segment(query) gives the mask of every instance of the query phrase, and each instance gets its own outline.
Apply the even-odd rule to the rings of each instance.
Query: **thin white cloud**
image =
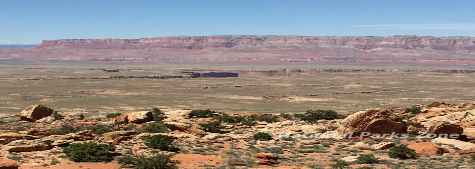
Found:
[[[361,25],[355,25],[352,27],[358,29],[371,30],[388,30],[409,31],[475,31],[475,23],[451,23],[449,24],[383,24]]]

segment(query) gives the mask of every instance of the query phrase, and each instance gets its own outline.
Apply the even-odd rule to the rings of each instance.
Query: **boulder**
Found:
[[[348,163],[353,163],[357,161],[358,157],[359,156],[348,156],[340,159]]]
[[[418,143],[412,143],[407,146],[409,148],[415,150],[418,155],[423,155],[427,156],[440,155],[444,152],[442,148],[431,142],[422,142]]]
[[[462,141],[454,139],[440,138],[436,138],[431,141],[436,144],[441,144],[448,145],[452,146],[461,150],[466,150],[475,149],[475,144],[473,143]]]
[[[11,152],[26,152],[41,151],[48,150],[54,148],[50,144],[36,140],[19,140],[11,142],[4,147],[6,151]]]
[[[8,159],[0,159],[0,169],[18,169],[19,166],[18,165],[16,161]]]
[[[47,117],[53,114],[54,110],[45,106],[41,105],[32,105],[22,110],[24,111],[20,112],[20,116],[21,120],[33,122],[40,119]]]
[[[437,122],[430,126],[429,126],[428,130],[430,133],[439,134],[461,134],[463,133],[463,129],[460,125],[448,123],[446,122]]]
[[[134,123],[138,124],[147,122],[152,121],[153,121],[153,113],[149,111],[140,111],[136,112],[131,112],[123,114],[119,116],[114,119],[114,122],[119,123]]]
[[[17,133],[13,132],[4,132],[0,133],[0,144],[7,144],[11,142],[16,140],[29,139],[33,139],[36,137],[30,135]]]
[[[271,153],[258,153],[256,154],[256,158],[257,158],[260,165],[274,165],[279,163],[278,160],[279,159],[278,156]]]
[[[337,130],[340,134],[356,133],[361,132],[366,132],[382,134],[383,133],[404,133],[407,131],[407,127],[404,123],[398,122],[398,118],[394,115],[397,114],[390,110],[386,110],[382,111],[378,110],[371,110],[367,111],[363,111],[357,112],[351,115],[350,115],[340,122],[340,124]]]

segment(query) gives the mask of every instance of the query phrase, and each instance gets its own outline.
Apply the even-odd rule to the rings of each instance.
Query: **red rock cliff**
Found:
[[[53,40],[47,40],[43,41],[39,48],[47,49],[52,48],[76,48],[99,49],[134,49],[157,48],[195,49],[216,48],[302,48],[337,47],[363,49],[388,48],[413,49],[423,49],[421,48],[440,50],[466,50],[475,51],[475,38],[471,37],[443,37],[445,38],[433,37],[403,36],[381,37],[327,37],[305,36],[191,36],[189,37],[166,37],[133,39],[75,39]]]

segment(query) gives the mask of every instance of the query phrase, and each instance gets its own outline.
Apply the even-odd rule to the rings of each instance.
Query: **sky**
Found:
[[[408,35],[453,36],[475,36],[475,0],[469,0],[233,0],[88,0],[1,0],[0,5],[0,44],[34,44],[39,43],[43,40],[80,38],[131,38],[192,35],[194,36],[209,35],[297,35],[326,36],[375,36]]]

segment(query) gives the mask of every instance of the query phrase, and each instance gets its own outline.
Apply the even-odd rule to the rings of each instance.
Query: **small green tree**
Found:
[[[168,151],[175,152],[179,151],[179,149],[173,145],[174,140],[175,139],[171,137],[166,135],[156,135],[154,136],[146,137],[144,140],[145,145],[151,148],[158,149],[164,151]]]
[[[67,157],[73,161],[78,162],[108,162],[113,160],[113,155],[114,147],[110,145],[106,144],[99,144],[92,142],[86,142],[84,143],[77,143],[71,144],[64,148],[63,151],[67,156]]]
[[[359,164],[374,164],[379,162],[379,160],[372,154],[361,154],[363,155],[359,155],[356,162]]]
[[[253,136],[255,140],[268,141],[273,139],[271,134],[269,133],[261,132],[257,132],[259,133],[254,134],[254,136]]]
[[[410,149],[405,145],[401,144],[390,148],[388,153],[389,157],[393,158],[402,159],[414,159],[416,158],[416,154],[415,150]]]

